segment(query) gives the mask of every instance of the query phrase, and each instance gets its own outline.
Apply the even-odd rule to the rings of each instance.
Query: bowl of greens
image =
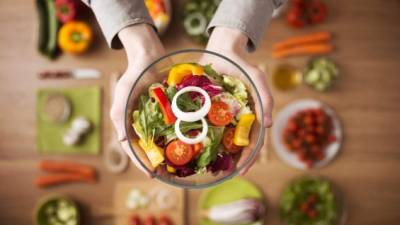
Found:
[[[43,199],[38,202],[36,209],[36,216],[35,220],[37,225],[80,225],[80,218],[78,209],[77,205],[73,201],[66,197],[58,195],[53,195]]]
[[[261,100],[253,82],[243,69],[231,60],[219,54],[204,50],[190,49],[171,53],[155,61],[144,70],[132,87],[127,103],[125,115],[125,127],[131,150],[143,168],[155,178],[172,185],[187,188],[203,188],[220,183],[234,176],[253,160],[263,144],[264,134]]]
[[[302,176],[291,181],[286,187],[281,195],[280,204],[280,217],[283,222],[288,225],[339,225],[344,224],[345,218],[344,202],[343,197],[336,186],[327,179],[316,176]]]

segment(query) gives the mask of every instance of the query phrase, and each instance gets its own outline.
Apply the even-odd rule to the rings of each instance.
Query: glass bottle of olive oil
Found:
[[[300,84],[302,80],[302,76],[300,71],[296,68],[293,66],[285,64],[281,65],[280,65],[273,71],[272,78],[272,82],[275,87],[280,90],[288,90],[292,89],[296,87]]]

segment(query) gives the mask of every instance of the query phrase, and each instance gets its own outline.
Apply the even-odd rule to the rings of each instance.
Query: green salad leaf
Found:
[[[178,106],[180,110],[187,112],[193,112],[199,110],[202,106],[202,104],[200,98],[197,98],[193,101],[191,97],[190,97],[188,93],[184,93],[177,98],[177,106]],[[178,90],[174,87],[170,86],[166,89],[166,94],[169,99],[171,102],[177,91]]]
[[[245,84],[239,79],[235,77],[231,76],[223,76],[223,87],[237,99],[240,103],[243,106],[247,105],[248,101],[248,95]]]
[[[217,158],[218,150],[218,148],[222,139],[223,134],[224,130],[224,127],[209,127],[207,138],[203,141],[204,149],[201,154],[197,160],[196,164],[198,169],[201,170],[204,168]]]
[[[175,126],[169,126],[165,128],[167,129],[162,130],[159,134],[159,136],[164,136],[165,138],[165,143],[168,143],[173,140],[177,138],[175,131]],[[202,128],[202,124],[197,122],[182,122],[180,125],[180,131],[181,129],[182,133],[185,133],[191,130],[196,129],[200,129]]]
[[[219,74],[212,68],[212,64],[208,64],[204,66],[203,67],[204,71],[207,76],[211,78],[215,83],[216,81],[216,84],[221,85],[223,84],[223,76]]]
[[[167,125],[165,123],[163,119],[163,115],[160,108],[157,103],[152,101],[149,96],[145,95],[141,95],[139,98],[138,110],[133,111],[133,121],[134,121],[132,125],[136,133],[140,138],[145,140],[152,139],[159,136],[162,130],[166,129]]]

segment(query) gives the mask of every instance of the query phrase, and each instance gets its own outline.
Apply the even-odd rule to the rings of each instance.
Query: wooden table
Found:
[[[330,177],[343,191],[347,200],[349,211],[348,224],[357,225],[379,224],[392,225],[399,224],[400,218],[400,114],[400,30],[398,24],[400,20],[400,2],[395,0],[382,1],[376,0],[363,0],[349,1],[341,0],[328,2],[330,15],[327,22],[317,27],[300,30],[291,30],[285,25],[283,20],[274,20],[270,26],[264,40],[256,53],[249,56],[249,60],[255,64],[264,63],[271,69],[277,62],[270,58],[270,47],[272,42],[288,36],[315,30],[331,30],[335,35],[334,42],[338,49],[331,56],[340,65],[340,78],[332,91],[325,94],[318,93],[304,87],[288,92],[279,92],[273,89],[275,100],[275,114],[290,101],[301,98],[316,98],[329,104],[337,111],[344,124],[345,141],[341,153],[329,166],[314,173]],[[102,157],[57,156],[38,156],[35,147],[35,91],[40,87],[49,87],[99,85],[103,87],[103,146],[110,142],[112,129],[108,117],[109,103],[108,75],[114,71],[123,71],[126,64],[123,51],[112,51],[107,48],[98,28],[96,32],[95,48],[84,56],[75,57],[64,55],[55,62],[51,62],[39,56],[36,50],[37,17],[33,1],[13,0],[1,0],[0,5],[0,99],[1,106],[0,115],[0,224],[32,224],[32,216],[35,203],[39,198],[51,193],[62,193],[70,195],[82,204],[84,224],[113,224],[112,197],[114,184],[118,181],[136,179],[147,179],[132,165],[127,173],[119,175],[110,174],[103,165]],[[96,185],[69,185],[44,190],[33,187],[32,182],[39,173],[35,168],[37,161],[44,158],[68,158],[81,162],[89,163],[99,168],[100,180]],[[264,164],[256,164],[246,176],[264,189],[269,201],[267,224],[278,224],[277,209],[279,194],[289,179],[304,173],[288,167],[277,158],[271,147],[267,146],[264,151],[268,149],[268,162]],[[102,80],[86,81],[65,80],[61,81],[39,81],[36,76],[37,72],[43,69],[67,69],[77,67],[95,67],[104,73]],[[162,40],[169,51],[190,47],[199,47],[182,33],[177,16],[173,27]],[[196,207],[199,191],[190,191],[188,197],[188,224],[199,224],[196,220]],[[308,58],[294,58],[282,61],[302,66]]]

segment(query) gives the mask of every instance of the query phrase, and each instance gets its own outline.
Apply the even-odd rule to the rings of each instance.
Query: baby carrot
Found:
[[[300,36],[291,37],[284,40],[278,42],[273,45],[273,51],[283,50],[283,49],[287,48],[294,47],[297,45],[311,44],[312,43],[329,41],[330,40],[332,36],[330,32],[320,31],[322,32],[316,32]]]
[[[85,182],[92,183],[96,180],[95,179],[94,177],[88,177],[82,174],[76,173],[56,173],[58,174],[44,175],[40,176],[35,180],[35,184],[39,187],[46,187],[61,184],[75,182]]]
[[[67,161],[57,161],[47,160],[43,160],[38,163],[39,170],[40,169],[49,172],[63,172],[78,173],[88,177],[95,177],[95,173],[94,169],[90,166],[85,165]]]
[[[302,55],[313,55],[326,54],[332,52],[333,48],[334,47],[330,44],[312,44],[308,45],[302,45],[291,48],[275,51],[272,52],[272,57],[277,59],[291,56]]]

